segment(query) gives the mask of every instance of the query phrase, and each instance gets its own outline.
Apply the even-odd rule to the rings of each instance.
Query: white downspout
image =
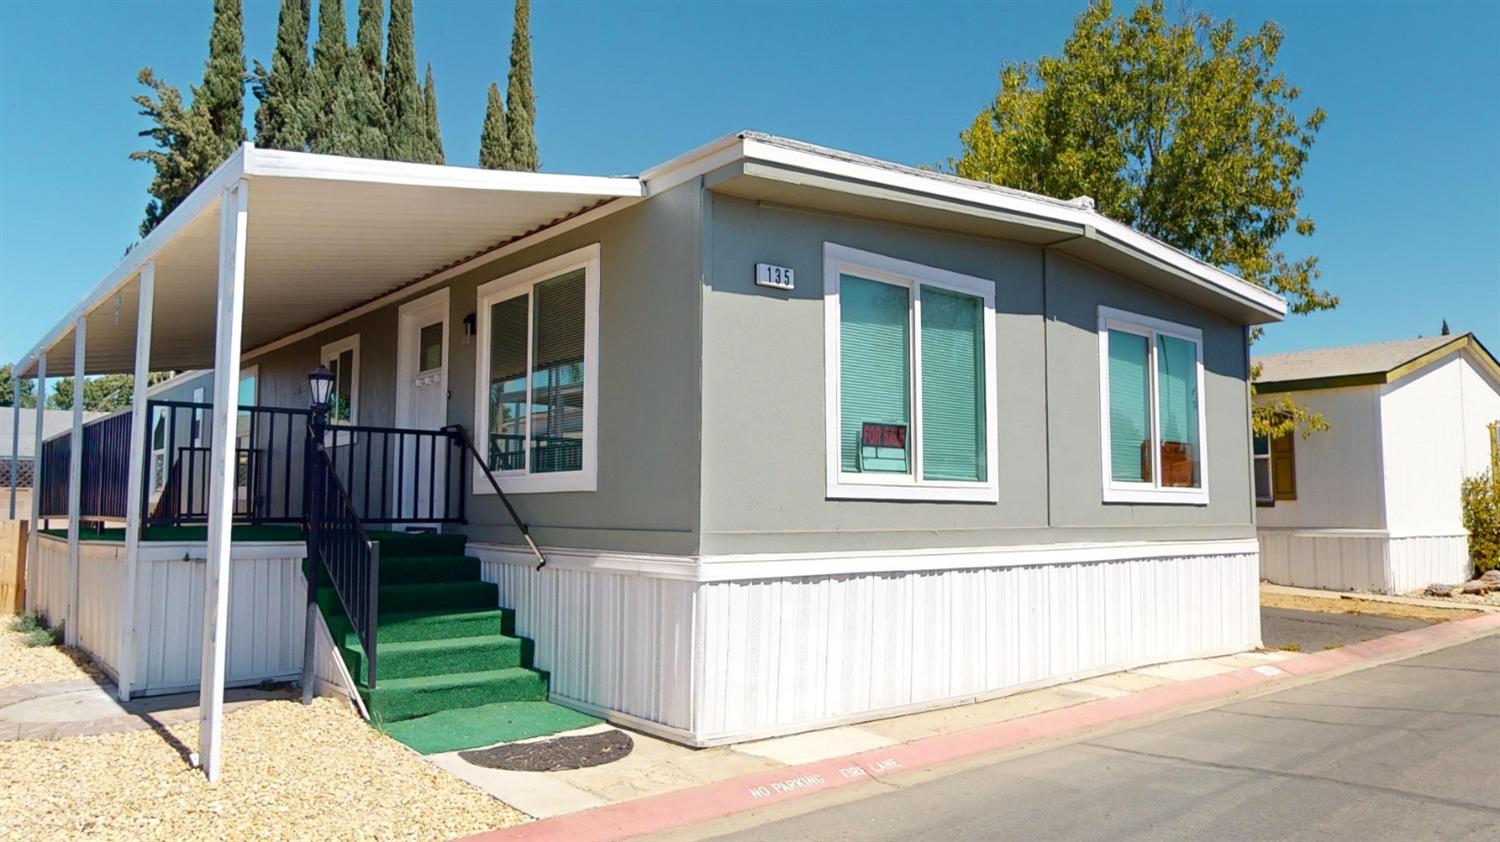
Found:
[[[236,466],[235,452],[238,386],[240,364],[248,207],[248,182],[243,178],[222,193],[221,204],[212,429],[209,475],[207,570],[205,578],[200,696],[200,740],[197,760],[210,783],[216,781],[220,773],[233,507]]]
[[[147,412],[147,393],[154,300],[155,265],[152,259],[144,264],[139,277],[138,310],[130,432],[129,470],[127,484],[125,551],[125,578],[122,599],[117,694],[121,701],[129,701],[133,682],[135,604],[142,524],[145,516],[144,489],[145,453],[150,421]]]

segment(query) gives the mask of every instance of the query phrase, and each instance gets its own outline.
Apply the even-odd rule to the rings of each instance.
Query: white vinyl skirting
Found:
[[[1113,558],[1101,560],[1098,544],[1075,552],[1049,551],[1047,562],[919,570],[703,581],[662,569],[692,570],[689,560],[584,560],[576,550],[538,572],[530,555],[497,546],[469,545],[484,561],[484,578],[499,583],[501,604],[517,611],[518,632],[535,639],[537,667],[550,671],[552,699],[689,744],[710,745],[788,733],[980,699],[1144,664],[1242,651],[1259,646],[1258,565],[1253,540],[1220,542],[1224,552],[1205,551],[1200,541],[1189,555],[1164,554],[1161,547],[1112,549]],[[865,556],[859,561],[889,567],[892,559]]]
[[[1261,529],[1259,533],[1262,578],[1277,584],[1333,590],[1353,590],[1399,594],[1422,589],[1433,583],[1454,584],[1467,580],[1470,570],[1466,533],[1394,537],[1381,530],[1301,529]]]
[[[241,685],[300,677],[307,589],[300,568],[303,550],[299,544],[274,545],[236,545],[231,567],[226,684]],[[132,695],[148,695],[191,690],[198,686],[202,646],[202,618],[206,567],[204,545],[145,545],[137,567]],[[124,635],[122,611],[125,573],[124,544],[111,542],[82,542],[80,546],[78,596],[78,643],[112,676],[117,678]],[[54,536],[38,536],[35,587],[28,597],[29,608],[44,615],[51,626],[63,621],[67,614],[67,542]]]

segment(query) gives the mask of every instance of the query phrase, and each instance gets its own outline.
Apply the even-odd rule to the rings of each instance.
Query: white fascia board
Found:
[[[247,141],[222,163],[202,182],[154,229],[134,248],[82,299],[69,310],[43,338],[15,366],[16,376],[26,376],[28,367],[41,355],[62,339],[80,317],[88,315],[103,301],[112,296],[180,232],[198,216],[216,207],[225,188],[243,177],[247,158],[253,147]]]
[[[722,137],[645,170],[639,177],[648,195],[655,195],[746,157],[743,133],[737,132]]]
[[[467,167],[399,162],[275,150],[250,149],[244,173],[252,177],[273,177],[360,182],[364,183],[509,192],[555,193],[614,198],[644,196],[644,189],[639,179],[632,177],[607,177],[493,170]]]
[[[743,157],[830,175],[1056,221],[1095,232],[1093,238],[1139,259],[1145,258],[1200,280],[1220,292],[1280,318],[1288,312],[1285,300],[1269,291],[1235,276],[1085,207],[1068,202],[1014,194],[898,170],[891,170],[855,161],[842,160],[754,139],[742,139],[738,145]],[[694,160],[706,157],[701,153],[694,156]]]

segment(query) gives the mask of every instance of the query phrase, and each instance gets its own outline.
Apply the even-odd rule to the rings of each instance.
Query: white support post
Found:
[[[20,414],[23,390],[23,379],[16,375],[19,371],[18,367],[13,367],[13,380],[14,386],[10,478],[9,520],[16,520],[17,516],[16,497],[18,490]]]
[[[40,526],[42,463],[44,429],[44,409],[46,401],[46,353],[38,356],[36,386],[37,406],[34,421],[33,473],[31,491],[31,517],[26,570],[26,598],[28,607],[35,606],[34,572],[37,565],[37,545]]]
[[[138,312],[131,411],[129,470],[127,484],[125,551],[125,580],[122,597],[121,616],[121,635],[117,687],[118,699],[128,702],[131,692],[135,652],[134,633],[136,582],[143,519],[146,515],[144,498],[147,438],[150,434],[146,395],[150,369],[150,352],[154,299],[155,261],[148,261],[143,266],[139,277]]]
[[[83,408],[87,315],[80,315],[75,324],[74,372],[72,381],[73,397],[73,421],[70,445],[68,507],[69,511],[68,530],[67,598],[64,631],[64,643],[75,647],[78,637],[78,613],[81,498],[83,451]]]
[[[238,387],[240,364],[249,186],[243,179],[222,193],[220,231],[211,450],[209,465],[208,535],[202,659],[200,677],[200,737],[198,761],[210,782],[216,781],[220,773],[229,587],[230,583],[232,523],[236,469],[235,453]]]

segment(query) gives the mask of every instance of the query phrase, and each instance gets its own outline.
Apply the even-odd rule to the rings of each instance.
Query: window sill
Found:
[[[504,492],[509,495],[520,494],[569,492],[597,492],[597,480],[594,475],[582,472],[575,473],[548,475],[516,475],[496,474],[495,477]],[[495,496],[495,490],[480,472],[473,477],[472,491],[475,496]]]
[[[1209,504],[1209,495],[1206,489],[1130,488],[1107,487],[1103,493],[1102,498],[1104,503],[1136,503],[1205,506]]]
[[[927,502],[966,502],[999,503],[998,485],[991,483],[980,483],[961,485],[919,485],[907,483],[888,484],[844,481],[829,483],[826,490],[826,498],[832,500],[873,500]]]

